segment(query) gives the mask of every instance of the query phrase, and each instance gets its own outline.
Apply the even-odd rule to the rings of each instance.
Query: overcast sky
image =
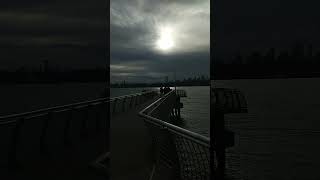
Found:
[[[213,53],[219,57],[229,57],[235,53],[244,53],[251,52],[255,50],[262,51],[273,46],[278,50],[284,50],[291,47],[294,43],[294,42],[299,40],[312,43],[315,48],[319,49],[320,35],[319,37],[320,28],[319,17],[320,19],[319,4],[314,1],[272,0],[243,0],[239,1],[223,0],[215,1],[213,8],[213,17],[214,17],[212,26],[213,30],[214,48]]]
[[[209,75],[210,53],[210,0],[115,0],[111,0],[110,18],[111,30],[110,39],[111,37],[111,60],[110,64],[111,72],[111,82],[120,81],[124,80],[132,82],[163,82],[167,74],[172,81],[174,71],[176,71],[177,80],[200,74]]]
[[[110,12],[111,18],[111,74],[113,80],[126,78],[132,80],[156,80],[176,70],[178,77],[190,76],[209,72],[209,26],[210,4],[209,0],[110,0],[111,6]],[[49,0],[0,0],[0,69],[32,65],[38,67],[41,62],[46,59],[53,65],[77,67],[103,67],[107,65],[105,48],[108,43],[106,28],[109,23],[106,18],[107,9],[105,0],[67,0],[63,1]],[[289,48],[295,40],[303,40],[310,41],[318,49],[320,38],[319,34],[320,28],[318,9],[319,5],[311,1],[273,0],[264,1],[250,0],[233,1],[227,0],[214,1],[212,26],[213,32],[213,56],[227,57],[239,52],[250,52],[254,50],[263,50],[270,47]],[[159,44],[169,44],[170,48],[160,48]],[[164,38],[162,34],[167,34]]]
[[[106,19],[107,9],[106,2],[101,0],[67,0],[63,1],[47,0],[13,0],[9,1],[5,0],[1,0],[0,5],[0,50],[1,68],[16,68],[22,66],[33,66],[38,67],[43,60],[47,59],[50,65],[55,66],[78,68],[106,67],[107,62],[105,52],[107,42],[106,35]]]

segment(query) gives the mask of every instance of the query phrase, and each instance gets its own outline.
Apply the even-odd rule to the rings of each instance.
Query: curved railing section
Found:
[[[225,122],[225,114],[234,113],[247,113],[248,111],[247,102],[244,94],[240,91],[236,89],[222,88],[217,88],[211,87],[211,108],[212,116],[211,114],[212,122],[211,120],[212,126],[212,134],[214,138],[212,143],[214,147],[212,150],[212,154],[215,158],[214,169],[214,173],[215,179],[226,179],[226,149],[235,146],[235,136],[234,132],[228,129]]]
[[[209,138],[174,125],[177,119],[169,117],[172,111],[180,94],[185,95],[180,89],[180,92],[172,91],[166,94],[140,112],[138,113],[143,119],[147,127],[152,138],[153,149],[154,167],[150,179],[158,174],[170,174],[170,179],[197,180],[206,180],[210,179],[210,140]],[[165,172],[161,173],[159,169],[164,170],[165,168]],[[159,179],[164,179],[160,177]]]
[[[60,146],[71,145],[79,139],[92,135],[98,132],[103,132],[103,136],[108,137],[110,116],[111,115],[128,110],[158,95],[157,91],[148,91],[144,92],[113,98],[102,98],[94,100],[42,109],[34,111],[4,116],[0,116],[0,157],[0,167],[6,167],[15,168],[19,160],[19,157],[30,157],[48,153],[57,149],[49,145],[53,139],[55,140],[59,139],[59,142],[55,142],[55,146]],[[109,147],[105,147],[103,151],[108,151]],[[27,149],[29,150],[26,152],[21,152]],[[101,131],[103,128],[105,132]],[[107,142],[104,143],[108,146]]]

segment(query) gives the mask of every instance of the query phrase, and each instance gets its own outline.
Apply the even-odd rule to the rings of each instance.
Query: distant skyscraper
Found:
[[[49,65],[48,60],[43,60],[43,72],[48,72],[49,70]]]
[[[313,55],[313,49],[312,44],[309,43],[307,46],[306,52],[307,51],[306,53],[309,58],[311,58]]]
[[[301,61],[304,56],[305,52],[305,48],[303,43],[301,42],[296,42],[293,47],[292,50],[292,57],[294,62],[297,62]]]
[[[271,63],[271,64],[275,62],[275,48],[270,48],[265,55],[264,59],[265,63]]]

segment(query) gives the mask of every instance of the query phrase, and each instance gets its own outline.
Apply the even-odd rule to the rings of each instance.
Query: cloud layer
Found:
[[[209,0],[177,0],[173,1],[165,0],[111,0],[110,16],[111,22],[111,31],[110,35],[111,41],[111,81],[118,81],[125,80],[133,82],[146,82],[163,81],[163,77],[168,75],[171,79],[175,70],[178,79],[194,75],[203,74],[209,74],[210,54],[210,4]],[[169,27],[172,31],[172,36],[174,43],[174,47],[168,51],[160,51],[156,43],[159,38],[161,29]]]
[[[26,1],[18,0],[0,2],[0,42],[1,60],[3,64],[2,69],[6,66],[9,68],[17,68],[20,66],[38,66],[44,58],[48,60],[50,64],[65,67],[79,68],[90,67],[99,67],[106,66],[107,61],[105,55],[105,51],[107,38],[106,29],[107,5],[105,1],[74,0],[60,1],[49,0],[45,1],[35,0]]]
[[[320,24],[317,22],[320,16],[318,12],[318,3],[308,1],[274,0],[259,1],[253,0],[231,1],[226,0],[224,1],[216,1],[213,7],[213,14],[214,20],[213,24],[214,32],[214,52],[221,57],[229,57],[229,55],[234,55],[234,53],[251,52],[254,50],[264,50],[271,47],[282,49],[290,48],[296,40],[308,41],[319,47],[320,38],[319,34]]]

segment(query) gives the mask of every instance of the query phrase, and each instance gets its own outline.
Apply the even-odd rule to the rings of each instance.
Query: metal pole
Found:
[[[174,82],[175,86],[175,94],[176,92],[176,69],[174,72],[174,78],[175,84]]]

